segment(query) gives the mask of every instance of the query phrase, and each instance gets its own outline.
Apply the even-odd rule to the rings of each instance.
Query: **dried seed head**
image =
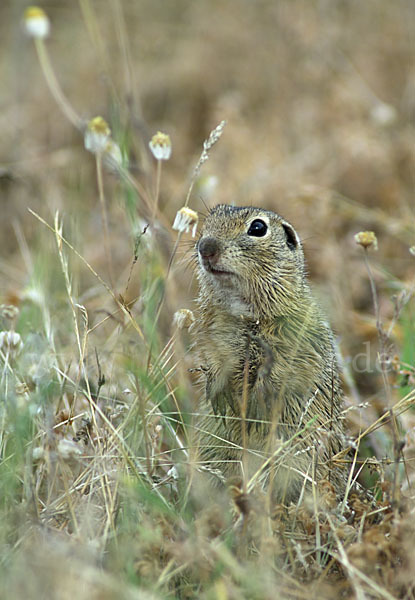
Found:
[[[199,172],[202,165],[208,160],[209,156],[209,152],[211,148],[215,145],[220,138],[226,125],[226,121],[222,121],[215,129],[210,132],[208,139],[204,141],[203,146],[203,150],[195,169],[194,175],[196,176]]]
[[[194,323],[195,319],[194,315],[192,311],[187,309],[181,309],[175,312],[173,318],[173,323],[179,330],[186,329],[190,328],[193,323]]]
[[[85,148],[89,151],[95,154],[104,153],[110,140],[111,131],[106,121],[102,117],[98,116],[90,120],[85,131],[84,142]]]
[[[15,391],[17,395],[21,395],[28,394],[30,391],[29,386],[24,382],[16,384],[15,389]]]
[[[46,38],[49,34],[50,30],[50,22],[48,17],[42,8],[35,6],[27,7],[24,13],[24,25],[26,33],[31,37],[42,39]]]
[[[64,438],[59,441],[57,448],[57,453],[65,460],[82,454],[82,451],[79,446],[75,441]]]
[[[172,148],[171,141],[169,135],[163,133],[159,131],[154,135],[149,143],[149,146],[154,156],[157,160],[167,160],[171,157]]]
[[[320,508],[323,510],[332,510],[336,508],[337,504],[336,493],[333,484],[325,479],[318,482],[319,500]]]
[[[370,231],[363,231],[355,234],[354,238],[357,244],[361,246],[366,249],[371,247],[375,250],[379,249],[376,236],[374,232]]]
[[[189,232],[192,226],[192,237],[194,237],[196,232],[198,220],[198,214],[191,209],[185,206],[180,209],[177,213],[172,228],[180,232]]]
[[[236,509],[245,517],[249,514],[253,507],[252,504],[252,500],[251,496],[243,491],[243,487],[241,482],[235,477],[230,483],[229,487],[229,491],[234,502]]]
[[[213,146],[220,138],[223,132],[224,128],[227,122],[223,120],[215,129],[211,131],[208,139],[204,141],[203,148],[205,152],[208,152]]]
[[[20,352],[23,346],[23,342],[21,338],[20,334],[13,331],[2,331],[0,334],[0,349],[3,353],[12,357],[17,356]]]
[[[123,165],[123,158],[121,150],[118,144],[111,139],[109,139],[106,145],[103,157],[103,163],[109,171],[118,173]]]
[[[0,305],[0,316],[6,319],[12,320],[12,321],[16,319],[19,313],[19,309],[17,306],[13,305],[7,305],[4,304]]]

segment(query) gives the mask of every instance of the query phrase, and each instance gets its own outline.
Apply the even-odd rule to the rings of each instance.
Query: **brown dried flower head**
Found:
[[[19,313],[19,309],[18,307],[14,305],[9,305],[3,304],[1,305],[0,306],[0,316],[6,319],[8,319],[12,321],[16,319],[18,317]]]
[[[174,313],[173,324],[180,330],[185,329],[189,329],[194,322],[196,320],[192,311],[188,309],[180,309]]]

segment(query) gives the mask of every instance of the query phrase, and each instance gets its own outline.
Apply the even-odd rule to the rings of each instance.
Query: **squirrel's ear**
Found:
[[[282,226],[285,233],[287,246],[291,250],[295,250],[298,246],[300,242],[300,241],[294,229],[287,223],[282,223]]]

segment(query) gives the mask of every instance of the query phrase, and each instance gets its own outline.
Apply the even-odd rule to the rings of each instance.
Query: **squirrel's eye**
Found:
[[[267,233],[267,229],[268,229],[267,225],[263,220],[259,219],[255,219],[251,224],[247,232],[248,235],[256,237],[263,237]]]

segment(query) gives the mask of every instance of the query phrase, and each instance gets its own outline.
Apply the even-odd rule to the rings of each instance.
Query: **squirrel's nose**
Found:
[[[203,238],[199,241],[198,246],[198,250],[200,255],[203,259],[207,260],[211,263],[215,264],[219,257],[220,249],[218,241],[214,238],[209,237]]]

